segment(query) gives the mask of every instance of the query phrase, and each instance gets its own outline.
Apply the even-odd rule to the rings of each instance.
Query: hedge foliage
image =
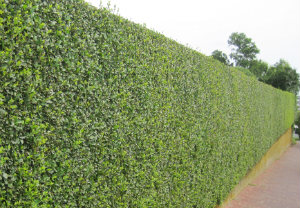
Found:
[[[80,0],[0,0],[0,207],[188,207],[213,207],[224,199],[229,192],[285,130],[290,127],[294,119],[294,95],[277,90],[220,63],[142,26],[135,24],[104,9],[97,9]]]

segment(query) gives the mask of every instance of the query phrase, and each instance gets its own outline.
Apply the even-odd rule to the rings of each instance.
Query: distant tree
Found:
[[[219,50],[215,50],[212,52],[212,56],[213,58],[218,60],[223,63],[227,65],[231,65],[230,64],[229,60],[226,54]]]
[[[228,42],[229,45],[233,47],[232,49],[232,53],[230,54],[230,58],[232,58],[235,62],[235,66],[240,66],[245,68],[249,68],[250,66],[251,61],[255,60],[256,56],[259,52],[259,50],[251,38],[249,38],[243,33],[239,33],[235,32],[230,35]]]
[[[281,60],[272,67],[271,67],[266,76],[265,83],[269,84],[277,88],[297,94],[299,91],[300,82],[299,79],[299,75],[296,71],[296,70],[292,68],[288,62],[282,59]]]
[[[258,80],[264,82],[266,78],[269,68],[269,67],[268,63],[265,62],[261,60],[254,60],[250,62],[249,68],[250,72],[256,76]]]
[[[247,75],[252,77],[256,77],[258,80],[277,88],[297,94],[300,88],[300,81],[299,75],[296,70],[291,67],[288,62],[282,59],[277,63],[271,67],[265,62],[256,58],[256,56],[259,52],[259,50],[254,42],[243,33],[238,33],[236,32],[231,34],[229,38],[228,43],[232,48],[232,52],[230,54],[230,58],[234,60],[236,68],[240,71]],[[229,60],[226,54],[219,50],[212,51],[212,57],[227,65],[232,65]]]
[[[295,133],[299,135],[297,136],[300,136],[300,118],[299,111],[296,116],[295,123],[293,124],[297,125],[298,128],[295,128]]]

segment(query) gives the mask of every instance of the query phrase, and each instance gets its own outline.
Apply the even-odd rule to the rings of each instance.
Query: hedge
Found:
[[[0,207],[206,207],[213,207],[221,202],[238,182],[269,148],[291,125],[294,119],[294,96],[257,81],[236,69],[224,65],[143,26],[131,22],[105,9],[97,9],[81,0],[0,0],[0,191]]]

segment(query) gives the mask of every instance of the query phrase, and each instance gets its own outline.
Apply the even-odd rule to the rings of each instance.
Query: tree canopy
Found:
[[[249,68],[252,61],[256,59],[256,55],[260,52],[256,45],[252,40],[252,39],[247,37],[244,33],[239,33],[235,32],[231,34],[229,38],[228,43],[232,48],[232,52],[230,54],[230,58],[232,58],[235,62],[235,66],[240,66],[245,68]]]
[[[258,80],[264,82],[266,79],[269,68],[269,67],[268,63],[262,60],[252,60],[250,63],[249,68],[250,72],[256,76]]]
[[[273,86],[273,87],[296,94],[299,92],[300,83],[299,79],[299,75],[296,70],[297,69],[292,68],[288,62],[282,59],[273,66],[269,66],[269,64],[262,60],[258,60],[256,56],[260,51],[252,40],[243,33],[234,32],[230,36],[228,40],[228,44],[233,49],[229,56],[233,61],[238,70],[243,72],[249,76],[256,77],[260,81]],[[227,65],[232,65],[226,54],[219,50],[212,51],[212,57]]]
[[[266,76],[265,83],[269,84],[275,87],[283,90],[292,92],[296,94],[298,93],[299,89],[300,82],[299,81],[299,75],[296,70],[292,68],[288,62],[282,59],[280,61],[273,66],[268,70],[268,74]]]
[[[214,50],[212,53],[212,57],[227,65],[230,65],[230,62],[227,55],[221,51],[219,50]]]

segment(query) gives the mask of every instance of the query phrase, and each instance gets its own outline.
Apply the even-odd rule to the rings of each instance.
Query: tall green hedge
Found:
[[[0,207],[178,207],[213,207],[221,202],[230,191],[285,130],[290,127],[294,119],[294,98],[292,94],[275,89],[245,75],[236,69],[225,66],[218,62],[161,35],[111,13],[105,9],[99,10],[79,0],[0,0]]]

